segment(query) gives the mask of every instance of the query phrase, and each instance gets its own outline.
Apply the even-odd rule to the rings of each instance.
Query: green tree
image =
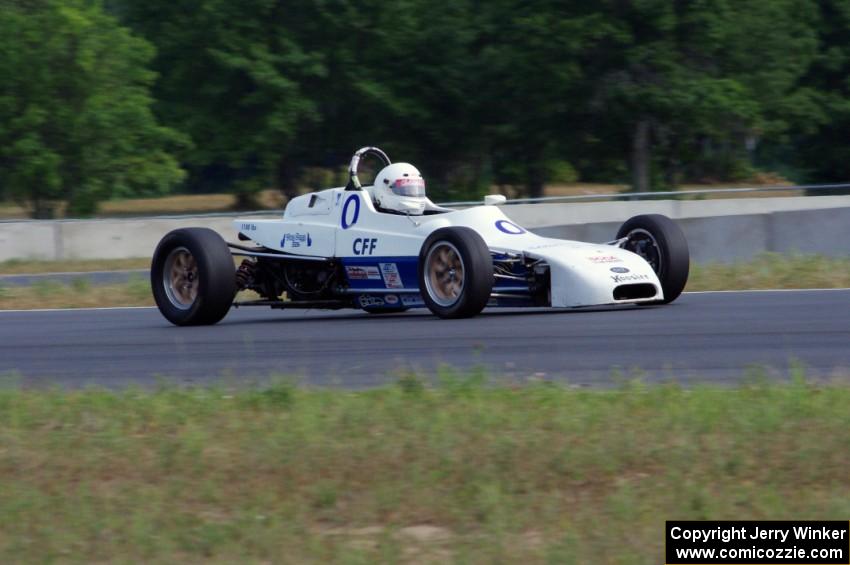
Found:
[[[358,145],[373,143],[386,147],[392,158],[415,163],[429,180],[429,193],[438,200],[465,198],[479,192],[485,172],[487,149],[486,136],[480,125],[479,107],[481,98],[479,65],[475,54],[478,26],[476,3],[466,0],[442,4],[418,0],[401,0],[389,3],[378,0],[343,1],[333,4],[334,10],[323,11],[325,35],[307,35],[300,40],[317,52],[321,52],[328,71],[322,86],[310,90],[319,93],[322,115],[316,135],[310,136],[319,145],[326,139],[345,139],[346,153]]]
[[[158,100],[157,111],[164,123],[190,136],[194,148],[184,156],[194,184],[202,190],[208,190],[220,179],[240,196],[243,205],[248,205],[256,190],[275,184],[289,188],[298,171],[291,168],[287,156],[302,122],[316,120],[318,116],[314,99],[303,92],[302,84],[306,78],[325,75],[325,69],[313,54],[305,51],[295,40],[290,24],[302,18],[300,2],[281,3],[276,0],[248,0],[244,2],[221,0],[152,0],[148,2],[118,2],[111,8],[136,31],[155,44],[158,54],[153,67],[162,75],[154,90]]]
[[[447,4],[418,0],[251,0],[236,3],[218,0],[112,0],[111,10],[157,47],[156,111],[162,122],[190,136],[194,146],[182,154],[192,190],[228,189],[237,192],[246,206],[256,189],[274,185],[291,197],[304,167],[340,168],[355,148],[369,144],[383,146],[393,157],[418,164],[429,180],[429,192],[437,198],[468,198],[481,192],[491,181],[518,186],[527,194],[538,196],[554,171],[577,171],[584,180],[612,182],[629,179],[638,191],[684,182],[738,180],[752,172],[752,159],[791,152],[815,172],[816,151],[827,151],[831,160],[815,173],[824,176],[827,165],[837,171],[849,144],[841,138],[847,112],[847,8],[838,0],[601,0],[595,3],[548,0],[459,0]],[[803,143],[811,151],[794,151]]]
[[[818,53],[800,81],[800,87],[807,95],[807,104],[803,106],[796,105],[794,99],[784,101],[790,115],[795,117],[789,134],[790,142],[766,145],[765,153],[794,166],[802,173],[802,179],[811,182],[845,182],[850,180],[850,140],[847,135],[850,130],[850,3],[843,0],[820,0],[817,4],[817,18],[812,30],[817,33]]]
[[[522,188],[530,196],[541,196],[554,164],[576,155],[579,117],[583,104],[588,77],[579,64],[579,56],[598,23],[599,14],[584,11],[580,5],[548,0],[538,0],[520,3],[508,0],[490,2],[480,8],[484,13],[480,23],[478,64],[480,81],[473,90],[482,108],[483,124],[490,143],[495,179],[500,184],[511,184]]]
[[[199,2],[154,0],[147,2],[119,0],[112,7],[130,26],[158,46],[155,68],[162,76],[156,88],[159,114],[165,123],[190,134],[196,146],[186,157],[192,186],[213,189],[218,181],[247,195],[260,186],[275,186],[291,197],[304,166],[342,167],[354,149],[371,143],[385,147],[394,158],[416,162],[435,183],[435,196],[449,196],[444,184],[476,186],[479,173],[466,165],[486,153],[483,134],[475,121],[474,106],[477,102],[470,46],[475,37],[469,18],[475,11],[471,1],[442,5],[420,0],[404,0],[388,3],[381,0],[295,0],[286,3],[264,0],[236,3],[214,0]]]
[[[599,39],[584,55],[584,65],[596,71],[589,95],[598,122],[595,129],[610,147],[628,156],[634,189],[643,191],[654,185],[674,184],[684,178],[723,180],[734,175],[734,165],[747,157],[746,147],[763,136],[778,136],[789,126],[786,117],[789,103],[803,104],[807,99],[804,92],[796,91],[796,84],[814,54],[815,43],[811,26],[812,4],[807,0],[755,0],[745,3],[728,0],[698,0],[691,2],[670,2],[666,0],[644,0],[628,3],[610,0],[597,5],[605,17],[597,30]],[[653,174],[653,163],[660,174]]]
[[[96,3],[83,0],[36,0],[29,2],[2,0],[0,4],[0,181],[10,196],[31,206],[34,217],[51,217],[56,200],[66,200],[69,214],[84,215],[92,213],[100,201],[118,195],[163,193],[181,179],[183,173],[168,150],[181,142],[178,134],[158,125],[151,111],[150,87],[156,76],[146,67],[154,52],[151,46],[122,27]]]

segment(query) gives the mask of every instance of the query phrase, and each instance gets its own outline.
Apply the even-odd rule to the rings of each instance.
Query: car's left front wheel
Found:
[[[661,283],[664,296],[660,303],[666,304],[675,300],[682,292],[687,282],[689,274],[689,250],[685,236],[679,226],[668,217],[656,214],[636,216],[625,222],[620,228],[617,234],[617,239],[625,238],[623,248],[640,256],[649,263]]]
[[[161,240],[154,254],[151,267],[151,283],[154,299],[163,316],[176,325],[204,325],[215,324],[227,314],[237,291],[234,262],[227,244],[215,231],[205,228],[185,228],[172,231]]]

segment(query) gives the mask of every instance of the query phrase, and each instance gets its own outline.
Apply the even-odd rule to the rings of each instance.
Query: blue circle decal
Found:
[[[630,272],[628,268],[622,267],[614,267],[610,268],[610,271],[615,273],[622,274]]]
[[[359,217],[360,207],[360,200],[358,195],[351,195],[345,202],[342,209],[341,220],[341,226],[344,230],[356,224]],[[350,222],[347,222],[348,210],[349,206],[353,201],[355,205],[353,217]]]
[[[517,235],[521,234],[526,233],[526,230],[511,222],[506,220],[498,220],[495,224],[496,228],[504,233],[513,235]]]

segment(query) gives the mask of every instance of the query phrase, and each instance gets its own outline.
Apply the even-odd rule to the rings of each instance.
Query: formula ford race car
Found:
[[[512,222],[496,204],[505,202],[504,196],[486,196],[484,205],[458,210],[439,207],[426,198],[424,181],[417,168],[405,163],[392,164],[384,152],[372,146],[356,151],[351,161],[349,185],[298,196],[289,202],[282,219],[248,219],[234,221],[242,243],[227,243],[214,231],[204,228],[177,229],[167,234],[158,245],[152,260],[151,279],[154,298],[163,316],[176,325],[214,324],[222,319],[232,306],[268,306],[272,308],[356,308],[377,314],[424,307],[443,319],[476,316],[486,306],[571,308],[618,304],[667,304],[678,297],[687,282],[690,254],[682,231],[667,216],[641,215],[625,221],[613,241],[601,245],[541,237]],[[362,186],[357,174],[360,159],[370,154],[384,163],[372,186]],[[238,290],[254,290],[261,299],[234,302]],[[233,256],[246,257],[237,269]]]

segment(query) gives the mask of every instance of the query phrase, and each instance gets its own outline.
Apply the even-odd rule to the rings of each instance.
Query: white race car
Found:
[[[669,218],[658,215],[635,216],[624,223],[613,241],[599,245],[537,236],[510,220],[497,205],[505,201],[503,196],[486,196],[484,205],[458,210],[439,207],[426,198],[424,181],[417,168],[405,163],[392,164],[382,150],[370,146],[357,151],[351,160],[349,185],[306,194],[290,200],[282,219],[248,219],[234,221],[242,243],[229,243],[207,228],[176,229],[165,236],[157,247],[152,260],[151,277],[154,298],[163,316],[176,325],[214,324],[223,318],[232,306],[268,306],[274,308],[359,308],[371,313],[397,312],[424,306],[443,319],[475,316],[486,306],[516,306],[572,308],[618,304],[657,304],[675,301],[685,286],[689,270],[689,252],[683,232]],[[378,157],[384,165],[371,186],[361,186],[358,174],[360,159],[367,155]],[[254,290],[261,299],[234,302],[238,290]],[[246,257],[237,270],[233,256]]]

